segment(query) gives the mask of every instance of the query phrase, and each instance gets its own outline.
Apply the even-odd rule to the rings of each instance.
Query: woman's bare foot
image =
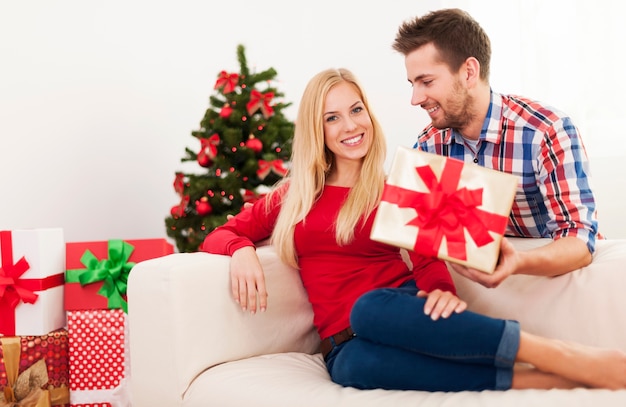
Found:
[[[541,371],[531,366],[516,365],[514,369],[512,384],[512,389],[572,389],[586,386],[578,382],[573,381],[554,374]]]
[[[585,383],[591,387],[615,390],[626,388],[626,353],[615,349],[607,349],[591,347],[573,343],[563,343],[565,353],[570,353],[570,368],[567,370],[572,370],[581,382]]]
[[[626,389],[626,353],[619,350],[598,348],[557,340],[545,338],[522,332],[518,354],[518,361],[528,363],[545,373],[550,373],[572,382],[595,388],[603,388],[615,390],[620,389]]]

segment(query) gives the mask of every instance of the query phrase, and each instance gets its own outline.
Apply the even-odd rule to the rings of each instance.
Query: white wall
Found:
[[[621,100],[626,91],[621,73],[623,57],[619,53],[626,37],[617,2],[598,0],[594,2],[525,0],[437,1],[399,0],[369,3],[334,0],[307,2],[279,0],[225,2],[209,0],[160,1],[156,0],[97,1],[79,0],[0,0],[0,229],[63,226],[67,241],[165,237],[164,219],[178,199],[172,188],[175,170],[186,169],[180,162],[185,147],[198,148],[190,132],[197,128],[204,113],[217,74],[222,70],[237,71],[236,45],[245,44],[250,68],[263,70],[273,66],[278,72],[278,87],[294,105],[287,113],[293,120],[298,99],[308,79],[322,68],[346,66],[361,78],[389,137],[390,156],[398,145],[412,145],[419,130],[427,123],[425,114],[409,105],[410,88],[405,76],[402,57],[390,49],[397,27],[404,20],[439,7],[459,6],[471,12],[491,36],[493,49],[492,84],[496,91],[520,93],[551,103],[572,114],[582,129],[591,158],[625,153],[614,146],[624,146],[623,133],[615,126],[623,114]],[[623,178],[626,164],[616,173]]]

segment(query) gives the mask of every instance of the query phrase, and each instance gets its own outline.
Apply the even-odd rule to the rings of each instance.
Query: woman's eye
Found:
[[[363,111],[363,107],[359,106],[357,107],[356,107],[351,111],[354,113],[358,113],[362,111]]]
[[[337,120],[337,116],[336,116],[332,115],[334,116],[329,116],[326,118],[326,122],[331,122]]]

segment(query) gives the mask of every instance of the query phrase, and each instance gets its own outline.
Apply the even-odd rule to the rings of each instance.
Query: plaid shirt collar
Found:
[[[480,138],[484,142],[488,142],[496,144],[500,144],[502,136],[501,130],[502,130],[503,107],[501,95],[490,90],[490,102],[487,114],[484,120]],[[443,143],[449,145],[453,142],[457,144],[465,144],[462,136],[458,130],[454,128],[445,129],[446,134],[445,134]]]

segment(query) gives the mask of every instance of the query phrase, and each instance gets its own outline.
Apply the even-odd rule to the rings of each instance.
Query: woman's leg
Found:
[[[519,342],[519,325],[515,322],[490,318],[470,312],[455,314],[446,319],[433,320],[423,312],[425,299],[416,297],[417,290],[414,285],[408,288],[375,290],[362,296],[354,305],[351,316],[351,324],[358,337],[346,343],[336,355],[330,354],[328,361],[329,371],[336,382],[350,386],[370,388],[378,387],[393,388],[454,391],[463,390],[505,389],[511,388],[514,362]]]
[[[337,349],[333,350],[326,359],[328,370],[333,381],[341,385],[363,389],[413,390],[434,391],[475,391],[490,390],[495,388],[496,368],[488,365],[462,363],[433,357],[371,342],[358,336],[353,339],[340,345]]]
[[[413,377],[420,386],[438,386],[438,381],[453,382],[457,390],[523,388],[570,388],[584,386],[617,389],[626,388],[626,354],[620,351],[600,349],[541,337],[523,332],[513,323],[476,314],[468,311],[435,322],[423,314],[424,299],[415,297],[416,288],[376,290],[363,296],[355,305],[352,316],[352,323],[358,339],[348,342],[343,357],[337,357],[336,372],[349,375],[364,376],[370,387],[382,387],[376,382],[393,378],[392,372],[400,380],[404,377]],[[512,369],[515,361],[531,364],[530,368]],[[417,387],[426,390],[446,390],[439,388]],[[329,372],[335,361],[334,356],[329,362]],[[394,388],[394,383],[385,383],[386,388]],[[372,347],[361,344],[361,340],[371,343]],[[342,381],[356,379],[344,375]]]
[[[512,388],[515,389],[570,389],[584,387],[588,387],[581,383],[567,379],[557,375],[548,373],[541,371],[530,365],[516,365],[514,369]]]

